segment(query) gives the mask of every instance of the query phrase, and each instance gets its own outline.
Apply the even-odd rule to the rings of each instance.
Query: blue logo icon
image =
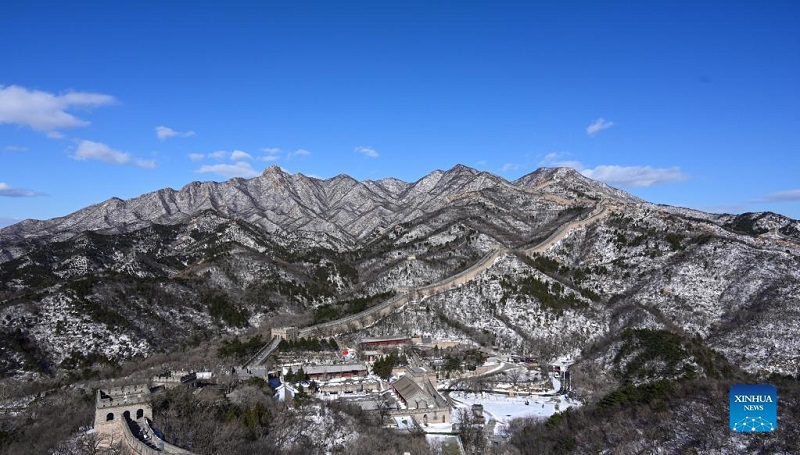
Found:
[[[746,384],[736,384],[729,391],[729,426],[732,431],[745,433],[760,432],[771,432],[777,430],[777,390],[775,386],[767,384],[750,385]]]

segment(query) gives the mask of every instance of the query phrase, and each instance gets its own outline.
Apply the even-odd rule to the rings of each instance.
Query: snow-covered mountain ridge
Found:
[[[49,220],[27,220],[0,230],[0,257],[12,258],[21,251],[10,246],[19,240],[43,238],[63,240],[84,231],[111,233],[129,232],[155,224],[172,225],[184,223],[205,210],[212,210],[228,218],[246,221],[277,237],[289,236],[309,239],[320,245],[340,250],[356,248],[364,241],[381,234],[394,226],[454,205],[482,203],[488,205],[520,205],[529,212],[545,210],[553,206],[577,204],[586,199],[604,196],[633,201],[632,196],[583,177],[572,169],[540,169],[512,183],[492,174],[459,165],[447,171],[435,171],[415,182],[409,183],[392,178],[359,182],[344,174],[325,180],[285,172],[277,166],[268,167],[262,175],[248,180],[237,178],[224,182],[194,182],[177,191],[169,188],[146,194],[126,201],[116,198],[85,208],[66,216]]]
[[[423,306],[412,304],[366,330],[370,334],[415,332],[465,338],[545,357],[566,353],[578,354],[591,346],[607,346],[609,351],[596,358],[612,373],[616,338],[626,329],[666,329],[722,352],[729,361],[750,371],[797,374],[800,325],[800,222],[774,214],[716,215],[683,208],[653,205],[566,168],[540,169],[512,182],[461,165],[446,171],[435,171],[412,184],[395,179],[360,182],[343,175],[323,181],[271,167],[257,178],[190,184],[179,190],[164,189],[125,201],[115,198],[57,219],[25,222],[0,230],[0,334],[7,342],[0,347],[0,369],[6,374],[67,366],[97,354],[112,360],[175,348],[176,344],[285,320],[301,325],[343,316],[392,293],[440,281],[466,269],[493,250],[509,251],[471,282],[428,298]],[[566,226],[574,226],[535,254],[525,251]],[[591,213],[603,213],[583,224]]]

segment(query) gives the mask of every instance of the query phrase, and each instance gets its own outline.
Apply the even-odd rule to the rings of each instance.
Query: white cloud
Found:
[[[155,129],[157,138],[162,141],[164,141],[172,137],[188,137],[195,136],[195,132],[190,130],[183,132],[177,131],[165,126],[157,126]]]
[[[48,133],[51,137],[62,138],[61,134],[55,130],[59,129],[89,126],[90,122],[76,117],[66,111],[74,107],[93,107],[107,105],[115,103],[115,99],[109,95],[85,92],[69,92],[59,95],[37,90],[29,90],[23,87],[13,85],[9,86],[0,86],[0,124],[5,123],[27,126],[37,131]]]
[[[29,149],[26,147],[13,145],[9,145],[4,147],[5,152],[6,151],[15,152],[25,152]]]
[[[615,123],[611,121],[607,121],[601,117],[596,120],[589,125],[586,129],[586,131],[589,136],[593,136],[603,130],[613,127]]]
[[[201,166],[196,172],[201,174],[206,173],[211,173],[220,175],[227,178],[238,177],[252,178],[261,174],[252,167],[248,162],[237,162],[233,164],[227,164],[205,165]]]
[[[760,202],[787,202],[800,201],[800,189],[796,190],[791,190],[775,192],[766,195],[759,199]]]
[[[573,160],[568,160],[562,159],[569,154],[563,153],[553,152],[546,154],[539,164],[540,166],[553,167],[568,167],[580,170],[584,167],[579,161]]]
[[[195,161],[201,161],[205,159],[224,160],[229,159],[232,161],[237,161],[250,160],[254,158],[249,153],[239,150],[235,150],[230,153],[224,150],[217,151],[206,154],[198,153],[191,153],[188,155],[190,160]]]
[[[359,146],[355,148],[356,152],[361,154],[367,157],[374,158],[380,157],[377,151],[373,148],[368,146]]]
[[[17,198],[26,197],[36,197],[43,196],[46,194],[41,192],[22,188],[13,188],[4,182],[0,182],[0,196],[7,197],[13,197]]]
[[[568,167],[577,170],[585,176],[614,186],[635,187],[646,187],[666,183],[682,182],[689,177],[677,166],[666,168],[656,168],[649,166],[635,166],[601,165],[588,169],[579,161],[563,159],[569,154],[552,152],[545,155],[539,165],[550,167]]]
[[[278,155],[267,155],[259,158],[259,160],[270,162],[272,161],[276,161],[280,159],[280,156]]]
[[[307,156],[311,155],[311,152],[307,150],[303,149],[297,149],[297,150],[291,153],[290,155],[293,156]]]
[[[264,152],[268,154],[276,154],[280,153],[281,149],[276,147],[268,147],[263,149],[260,151]]]
[[[585,176],[614,186],[637,187],[647,187],[659,184],[685,181],[688,177],[680,168],[675,166],[668,168],[654,168],[650,166],[629,166],[607,165],[601,165],[591,169],[584,169],[576,168]]]
[[[251,160],[253,157],[249,154],[243,151],[239,150],[234,150],[231,154],[230,159],[233,161]]]
[[[134,157],[127,153],[118,151],[111,148],[106,144],[85,140],[79,142],[76,152],[71,157],[76,160],[96,160],[111,164],[120,165],[131,165],[143,168],[154,168],[156,164],[154,160],[142,160]]]

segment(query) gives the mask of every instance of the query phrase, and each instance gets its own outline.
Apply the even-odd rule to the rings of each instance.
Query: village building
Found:
[[[294,397],[298,392],[298,391],[288,384],[282,383],[276,388],[274,396],[280,401],[291,404]]]
[[[400,412],[406,415],[411,415],[417,423],[426,426],[430,423],[450,423],[450,407],[447,401],[436,390],[435,376],[429,376],[425,368],[407,368],[407,373],[391,385],[404,407]]]
[[[404,375],[392,384],[392,386],[405,405],[407,409],[426,409],[435,407],[435,399],[427,393],[412,379],[408,375]]]
[[[366,351],[361,351],[359,354],[360,359],[369,362],[374,362],[380,358],[382,354],[378,351],[374,350],[364,350]]]
[[[335,394],[374,393],[382,390],[382,382],[377,379],[366,377],[357,377],[359,378],[337,379],[319,382],[317,391],[326,395]]]
[[[460,341],[455,341],[441,340],[433,338],[429,336],[424,336],[420,337],[411,337],[411,342],[416,346],[423,348],[432,349],[436,348],[441,349],[456,348],[464,344]]]
[[[389,389],[380,393],[376,393],[365,395],[347,395],[339,397],[338,401],[359,406],[362,410],[370,412],[386,410],[396,409],[398,405],[396,399]]]
[[[402,347],[411,344],[411,338],[407,336],[399,335],[397,336],[393,336],[373,338],[363,338],[359,344],[362,350],[383,350]]]
[[[347,378],[366,377],[369,373],[366,365],[362,363],[351,363],[349,364],[319,365],[310,365],[303,368],[304,373],[308,376],[309,380],[320,381],[341,378]]]

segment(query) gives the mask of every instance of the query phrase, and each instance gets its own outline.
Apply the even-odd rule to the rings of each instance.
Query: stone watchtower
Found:
[[[299,329],[295,327],[279,327],[273,328],[269,331],[272,338],[276,337],[284,340],[291,341],[296,340],[299,336]]]
[[[123,437],[122,425],[127,425],[126,419],[135,420],[143,418],[153,419],[152,408],[150,404],[151,395],[149,387],[144,384],[111,388],[97,391],[95,419],[94,426],[98,436],[109,441],[121,441]]]

